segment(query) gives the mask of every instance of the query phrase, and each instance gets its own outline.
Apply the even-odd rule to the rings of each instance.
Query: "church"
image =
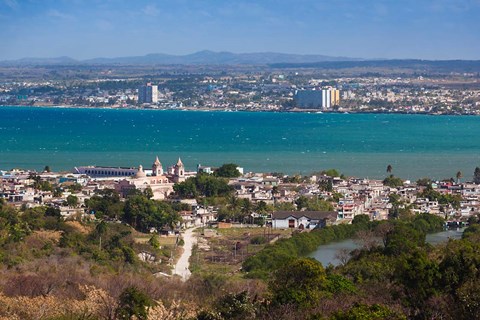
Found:
[[[151,175],[148,175],[144,170],[142,165],[139,166],[136,174],[132,176],[119,181],[115,188],[124,198],[135,189],[143,192],[146,188],[151,188],[153,195],[153,199],[158,200],[165,200],[173,191],[173,184],[185,181],[186,177],[185,168],[180,158],[174,166],[168,168],[167,173],[164,172],[162,164],[157,156],[152,165]]]

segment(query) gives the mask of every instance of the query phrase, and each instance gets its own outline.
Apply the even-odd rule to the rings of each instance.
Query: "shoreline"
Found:
[[[130,107],[97,107],[68,105],[0,105],[0,107],[25,108],[66,109],[81,109],[104,110],[131,110],[154,111],[177,111],[208,112],[241,112],[264,113],[294,113],[317,114],[381,114],[410,115],[446,116],[480,116],[480,114],[470,113],[438,113],[418,112],[384,111],[386,112],[376,111],[364,111],[352,110],[344,111],[330,110],[308,109],[275,110],[257,110],[243,109],[231,110],[233,109],[201,108],[188,107],[178,108],[159,108],[137,107],[134,106]]]

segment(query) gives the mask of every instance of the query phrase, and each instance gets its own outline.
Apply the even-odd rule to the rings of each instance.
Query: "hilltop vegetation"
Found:
[[[272,244],[262,244],[260,232],[252,241],[265,248],[245,260],[242,271],[234,276],[205,270],[183,283],[179,279],[153,276],[159,272],[169,273],[169,260],[178,248],[158,237],[139,232],[153,228],[167,227],[176,221],[181,206],[149,199],[147,194],[132,194],[124,203],[110,190],[87,201],[88,210],[102,220],[63,221],[58,211],[43,207],[16,209],[4,203],[0,203],[0,304],[0,317],[7,319],[128,319],[134,316],[140,319],[402,319],[475,319],[480,316],[478,312],[480,267],[480,224],[473,218],[462,240],[451,240],[447,244],[435,247],[425,243],[425,234],[442,229],[443,220],[433,215],[423,214],[379,222],[370,222],[366,216],[356,216],[352,225],[339,225],[297,234]],[[326,266],[306,256],[321,244],[348,238],[355,238],[362,243],[361,248],[349,253],[338,267]],[[153,262],[145,262],[141,253],[151,255]]]

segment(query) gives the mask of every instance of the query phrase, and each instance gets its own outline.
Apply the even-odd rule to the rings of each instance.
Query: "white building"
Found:
[[[158,101],[158,89],[157,85],[153,85],[150,83],[146,83],[148,84],[139,87],[138,90],[138,103],[142,104],[143,103],[157,103]]]
[[[331,224],[337,220],[337,212],[333,211],[277,211],[272,214],[272,228],[285,229],[289,228],[300,229],[309,229],[317,227],[323,227]]]

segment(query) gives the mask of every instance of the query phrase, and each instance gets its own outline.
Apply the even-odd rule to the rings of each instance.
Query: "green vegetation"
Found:
[[[385,306],[377,304],[371,305],[357,304],[346,311],[341,311],[335,314],[331,319],[334,320],[406,320],[406,317],[398,312],[392,310]]]
[[[0,201],[0,306],[0,317],[9,318],[13,313],[22,319],[252,319],[348,320],[353,319],[478,319],[480,300],[480,218],[472,217],[462,240],[451,240],[439,247],[425,243],[426,233],[442,230],[444,219],[428,214],[413,215],[398,195],[392,195],[389,202],[401,212],[392,220],[372,223],[366,215],[356,215],[351,224],[340,225],[294,234],[270,244],[270,239],[290,235],[291,229],[269,234],[267,227],[219,229],[216,236],[200,241],[194,249],[191,261],[192,276],[185,284],[174,278],[153,277],[151,273],[170,272],[183,241],[139,232],[173,225],[184,205],[152,200],[147,193],[134,193],[123,201],[110,189],[86,201],[87,211],[100,218],[95,221],[63,221],[58,209],[51,207],[15,208]],[[326,266],[306,256],[322,244],[348,238],[361,242],[360,248],[346,254],[339,266]],[[228,194],[222,197],[208,198],[204,201],[215,201],[224,207],[226,218],[245,220],[254,209],[268,212],[273,208],[263,203],[254,204]],[[317,203],[316,199],[301,198],[296,205],[300,208],[310,208]],[[426,193],[433,194],[427,186]],[[42,306],[40,316],[38,305]]]
[[[214,175],[218,177],[229,178],[235,178],[240,176],[241,174],[238,169],[238,165],[233,163],[228,163],[230,164],[224,164],[216,170],[215,169]]]
[[[150,297],[135,287],[129,287],[124,290],[120,296],[119,301],[119,306],[116,313],[118,319],[130,319],[134,316],[141,320],[146,320],[148,315],[148,308],[152,307],[154,303]]]
[[[434,190],[430,185],[422,192],[417,196],[424,198],[428,198],[431,201],[437,201],[442,205],[451,205],[452,207],[457,209],[460,208],[460,202],[462,199],[460,195],[444,194]]]
[[[299,196],[295,201],[296,207],[297,205],[297,210],[300,211],[304,209],[311,211],[333,211],[333,205],[329,202],[322,199],[314,198],[308,198],[304,196]]]
[[[426,233],[443,230],[443,219],[427,214],[422,214],[410,219],[403,220],[396,222],[370,222],[365,215],[356,216],[352,224],[331,226],[305,233],[300,233],[294,234],[290,239],[281,239],[272,245],[268,245],[262,250],[253,256],[247,258],[243,264],[243,270],[247,273],[246,276],[252,278],[267,278],[271,276],[273,272],[290,261],[308,254],[312,252],[320,245],[353,237],[361,231],[372,231],[375,236],[382,237],[385,247],[385,253],[393,255],[424,245],[425,237]]]
[[[195,198],[203,196],[204,197],[211,197],[224,196],[228,195],[233,191],[231,186],[228,185],[228,181],[224,178],[214,176],[206,174],[200,174],[195,177],[190,177],[185,181],[174,185],[174,189],[177,195],[182,198]]]
[[[314,230],[308,233],[300,233],[294,234],[291,238],[279,240],[272,245],[268,245],[261,251],[255,255],[247,258],[243,264],[243,270],[247,272],[247,276],[251,278],[268,278],[276,270],[293,259],[304,256],[313,251],[320,245],[334,241],[341,240],[353,237],[357,231],[366,229],[373,227],[374,223],[362,224],[340,225],[327,227],[322,229]]]
[[[383,180],[383,184],[390,187],[394,188],[398,187],[403,186],[403,180],[400,178],[396,177],[392,174],[391,174]]]

